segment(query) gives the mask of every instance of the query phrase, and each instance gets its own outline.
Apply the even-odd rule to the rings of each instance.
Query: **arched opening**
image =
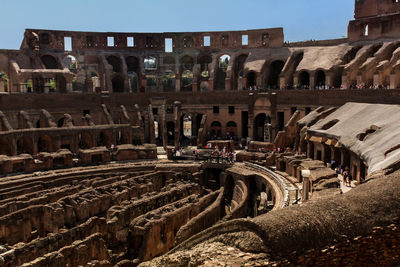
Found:
[[[137,57],[131,56],[130,56],[125,59],[127,66],[127,71],[130,72],[135,72],[137,73],[140,69],[140,63]]]
[[[253,71],[252,71],[247,74],[247,88],[254,87],[256,87],[257,83],[256,85],[256,73]]]
[[[275,89],[279,89],[280,85],[280,81],[279,77],[282,70],[285,64],[285,62],[278,60],[277,61],[273,61],[270,66],[270,71],[267,83],[266,84],[268,88]]]
[[[234,139],[237,135],[237,124],[233,121],[229,121],[226,126],[226,134],[229,140],[230,139]]]
[[[265,128],[266,124],[272,123],[270,117],[265,114],[266,113],[262,113],[257,115],[254,121],[255,126],[254,129],[255,133],[254,134],[254,139],[257,141],[264,141],[265,137]]]
[[[318,70],[316,74],[316,85],[319,86],[325,86],[326,82],[326,79],[325,72],[321,70]]]
[[[115,75],[113,79],[112,80],[112,84],[113,92],[116,93],[120,93],[124,92],[124,80],[122,75]]]
[[[175,135],[175,126],[174,122],[170,121],[168,121],[166,126],[167,130],[167,144],[170,145],[174,145]]]
[[[100,132],[100,133],[97,138],[97,145],[98,147],[103,146],[105,146],[105,137],[103,132]]]
[[[155,75],[146,75],[146,88],[148,92],[156,92],[158,91],[158,87],[157,78]]]
[[[7,92],[9,91],[8,87],[9,81],[7,76],[4,72],[0,72],[0,92]]]
[[[240,90],[245,89],[246,84],[243,84],[244,71],[244,67],[246,59],[247,59],[248,55],[238,55],[240,56],[236,57],[234,65],[233,80],[233,89],[236,90]]]
[[[200,91],[205,91],[209,90],[209,83],[208,81],[210,73],[209,72],[209,64],[213,63],[212,62],[212,57],[209,55],[203,55],[198,58],[198,62],[200,65],[200,74],[198,78],[198,80]]]
[[[302,89],[309,89],[310,83],[310,77],[308,72],[306,71],[302,71],[299,76],[299,84]]]
[[[187,70],[182,73],[182,78],[181,91],[192,91],[193,75],[192,71],[188,70]]]
[[[129,87],[131,92],[138,92],[138,76],[135,72],[131,71],[129,73],[128,71]]]
[[[158,122],[159,121],[154,121],[154,131],[156,142],[156,143],[158,146],[162,144],[162,139],[161,128]]]
[[[226,214],[230,214],[232,210],[231,204],[232,202],[235,184],[234,178],[230,175],[229,174],[226,178],[226,179],[224,187],[224,198],[225,212]]]
[[[151,56],[148,56],[144,58],[144,66],[146,70],[153,70],[157,68],[157,62],[156,58]]]
[[[175,63],[175,58],[170,56],[165,56],[167,57],[163,58],[163,62],[164,66],[173,67],[174,67]]]
[[[38,142],[38,146],[37,144],[38,150],[38,152],[53,152],[52,147],[52,142],[51,137],[47,135],[42,135],[44,136],[39,137]]]
[[[6,155],[11,156],[12,154],[11,143],[7,138],[3,137],[1,137],[0,140],[0,154],[2,155]]]
[[[119,73],[120,71],[121,73],[121,59],[115,56],[108,56],[107,59],[108,64],[112,66],[113,70],[113,72]]]
[[[23,136],[17,140],[17,154],[33,154],[33,143],[32,139],[27,136]]]
[[[210,127],[211,133],[211,139],[214,140],[219,139],[222,135],[222,130],[221,123],[217,121],[215,121],[211,123],[211,129]]]
[[[175,78],[176,78],[175,74],[172,70],[168,70],[164,73],[163,80],[163,91],[166,92],[174,92],[176,88],[175,89],[176,82]]]
[[[225,90],[225,85],[227,74],[226,72],[229,65],[230,60],[230,56],[228,55],[222,55],[218,60],[218,67],[216,71],[216,75],[215,80],[214,90]]]
[[[192,71],[193,69],[194,63],[194,59],[191,57],[187,55],[185,55],[180,59],[181,69],[181,73],[187,70],[188,70]]]
[[[33,91],[33,83],[32,79],[28,79],[26,83],[26,88],[28,93],[32,93]],[[2,88],[4,87],[2,86],[0,86],[0,91],[1,89]],[[1,77],[1,72],[0,75]],[[1,80],[0,82],[1,84]]]
[[[219,68],[227,70],[226,69],[228,68],[230,61],[231,56],[230,58],[230,56],[225,54],[220,57],[218,63],[219,61]]]
[[[218,68],[217,73],[216,71],[215,88],[213,89],[218,90],[225,90],[226,70],[225,72],[223,69]]]
[[[43,55],[41,58],[41,60],[46,70],[47,69],[59,69],[59,65],[55,57],[54,57],[50,55]]]

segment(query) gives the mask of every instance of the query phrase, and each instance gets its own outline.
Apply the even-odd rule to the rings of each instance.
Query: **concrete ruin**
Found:
[[[356,0],[355,16],[348,26],[348,38],[290,43],[284,42],[283,28],[222,32],[163,33],[99,33],[26,29],[20,50],[0,50],[0,266],[216,266],[223,263],[229,266],[316,265],[399,265],[400,187],[399,117],[400,113],[400,30],[398,26],[400,3],[390,0]],[[217,146],[229,152],[237,150],[236,161],[210,157]],[[347,167],[354,180],[347,188],[337,170],[339,165]],[[178,160],[172,155],[180,150],[181,156]]]

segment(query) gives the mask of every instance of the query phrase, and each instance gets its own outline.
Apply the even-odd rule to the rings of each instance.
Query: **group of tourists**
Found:
[[[343,178],[343,182],[345,185],[346,186],[351,187],[351,183],[353,179],[352,180],[352,175],[351,175],[349,167],[344,167],[343,165],[339,165],[341,166],[335,167],[335,170],[337,174],[341,174]]]
[[[218,146],[219,145],[217,145],[214,150],[211,154],[208,160],[213,163],[234,163],[235,161],[235,153],[231,151],[228,150],[226,146],[225,145],[221,151]]]

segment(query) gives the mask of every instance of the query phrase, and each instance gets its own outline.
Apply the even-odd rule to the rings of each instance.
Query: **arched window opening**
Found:
[[[229,121],[226,126],[226,134],[228,139],[234,139],[237,135],[237,124],[233,121]]]
[[[166,126],[167,130],[167,143],[168,145],[172,145],[174,144],[175,134],[175,126],[174,122],[169,121]]]
[[[124,80],[122,75],[115,75],[115,76],[112,80],[112,84],[113,92],[116,93],[120,93],[124,92]]]
[[[181,65],[181,71],[185,71],[187,70],[192,71],[193,69],[194,63],[194,59],[192,57],[185,55],[187,56],[182,57],[180,61]]]
[[[108,56],[107,59],[108,64],[112,66],[113,70],[113,72],[117,73],[121,72],[121,62],[120,58],[119,58],[115,56]]]
[[[17,140],[17,154],[33,154],[33,143],[32,139],[31,139],[27,136],[23,136]]]
[[[247,78],[247,85],[248,89],[250,87],[256,87],[256,73],[252,71],[248,73]]]
[[[326,83],[326,79],[325,72],[321,70],[319,70],[318,72],[317,70],[316,77],[316,85],[320,87],[325,86]]]
[[[264,141],[267,136],[265,136],[266,132],[266,124],[270,124],[271,122],[271,118],[264,113],[262,113],[257,115],[254,121],[255,126],[254,129],[255,130],[254,137],[256,141]]]
[[[153,70],[157,68],[157,63],[156,58],[151,56],[148,56],[144,58],[144,65],[146,70]]]
[[[222,135],[222,130],[221,132],[222,126],[221,128],[221,123],[217,121],[213,121],[215,122],[212,122],[211,127],[211,134],[210,139],[213,140],[219,139]]]
[[[176,82],[175,78],[176,78],[175,74],[172,70],[168,70],[164,73],[163,80],[163,91],[166,92],[174,92],[175,90],[175,86]]]
[[[47,69],[58,69],[59,67],[58,63],[55,57],[54,57],[50,55],[45,55],[41,57],[41,60],[46,70]]]
[[[222,55],[219,59],[219,68],[227,70],[226,69],[228,68],[230,60],[231,57],[228,55]]]
[[[189,70],[187,70],[183,72],[182,77],[182,86],[181,91],[192,91],[193,75],[193,73]]]
[[[154,75],[146,75],[147,87],[147,91],[150,92],[156,92],[158,89],[157,77]]]
[[[133,92],[138,92],[138,77],[136,73],[132,71],[129,71],[128,73],[129,83],[129,87],[132,93]]]
[[[304,71],[300,73],[299,78],[299,84],[302,89],[309,89],[310,81],[310,77],[308,72],[306,71]]]
[[[267,84],[267,87],[271,89],[279,89],[280,85],[280,81],[279,77],[285,64],[283,61],[278,60],[273,62],[272,62],[270,66],[270,72]]]
[[[138,71],[140,68],[140,64],[138,58],[133,56],[130,56],[125,59],[127,66],[128,73],[129,72],[138,72]]]

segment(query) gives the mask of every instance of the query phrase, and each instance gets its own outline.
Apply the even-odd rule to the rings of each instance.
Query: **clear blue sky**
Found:
[[[133,32],[153,32],[239,30],[278,27],[283,27],[286,41],[300,41],[312,39],[332,39],[346,36],[348,21],[353,18],[354,10],[354,0],[205,0],[146,0],[4,0],[0,0],[2,13],[0,17],[0,49],[19,49],[25,28],[35,28],[84,31]]]

